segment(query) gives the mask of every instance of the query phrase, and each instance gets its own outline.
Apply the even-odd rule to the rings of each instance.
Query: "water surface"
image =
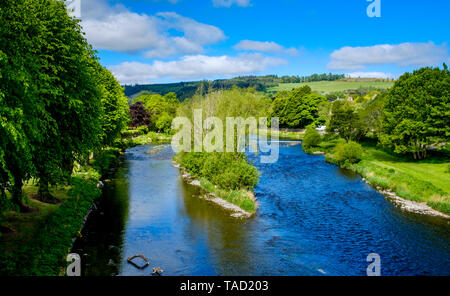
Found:
[[[255,192],[260,206],[256,217],[244,221],[231,218],[229,213],[214,204],[199,198],[199,188],[184,183],[177,169],[170,164],[174,154],[169,146],[139,146],[126,151],[124,162],[113,179],[107,185],[97,211],[92,214],[83,232],[83,238],[77,240],[73,251],[82,255],[83,274],[88,275],[151,275],[152,266],[164,269],[164,275],[365,275],[368,264],[366,260],[368,253],[378,253],[381,257],[382,275],[450,275],[450,227],[447,220],[402,212],[366,183],[357,175],[325,162],[323,156],[313,156],[303,153],[300,143],[285,142],[281,144],[279,161],[274,164],[259,164],[259,156],[249,155],[262,174]],[[127,263],[127,257],[143,253],[150,261],[150,268],[140,270]]]

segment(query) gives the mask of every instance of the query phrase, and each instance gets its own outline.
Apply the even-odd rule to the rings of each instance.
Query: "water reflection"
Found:
[[[83,234],[83,238],[77,241],[74,251],[85,254],[83,271],[87,275],[151,275],[151,268],[140,270],[127,263],[126,259],[132,255],[142,254],[149,258],[151,267],[161,267],[167,275],[365,275],[367,254],[374,252],[382,255],[382,275],[450,275],[450,228],[447,221],[403,212],[393,205],[355,174],[324,162],[322,156],[305,155],[298,142],[287,141],[280,146],[280,160],[273,164],[260,164],[258,155],[248,155],[263,175],[255,191],[260,207],[256,217],[245,221],[233,219],[223,208],[198,197],[202,194],[199,188],[185,183],[181,178],[178,170],[171,165],[173,154],[170,146],[143,146],[130,149],[125,156],[125,163],[111,183],[106,186],[100,208],[89,220]]]

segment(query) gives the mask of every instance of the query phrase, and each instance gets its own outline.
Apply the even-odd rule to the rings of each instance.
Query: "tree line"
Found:
[[[410,73],[406,73],[399,78],[391,89],[386,91],[369,91],[364,97],[358,94],[352,97],[319,103],[319,110],[315,115],[315,123],[326,124],[328,134],[335,134],[349,142],[358,142],[368,136],[376,138],[381,145],[391,149],[398,154],[408,154],[417,160],[425,159],[430,149],[437,149],[448,146],[450,135],[450,73],[445,63],[443,69],[426,67]],[[307,139],[317,139],[317,136],[310,136],[317,132],[313,129],[308,129]],[[304,119],[310,118],[310,114],[302,109]],[[284,111],[286,114],[290,110],[286,103]],[[313,141],[313,145],[318,145],[317,141]],[[292,100],[293,94],[288,97]],[[308,105],[304,103],[300,106]],[[279,101],[278,105],[282,105]]]
[[[44,201],[53,199],[49,191],[49,185],[65,184],[69,181],[75,161],[83,164],[91,153],[112,144],[122,129],[128,125],[129,117],[129,107],[123,89],[111,73],[100,64],[95,52],[85,39],[79,21],[68,15],[64,2],[55,0],[4,0],[0,6],[0,97],[0,199],[3,206],[7,200],[6,192],[10,192],[13,203],[24,210],[22,186],[25,182],[31,179],[39,180],[39,198]]]

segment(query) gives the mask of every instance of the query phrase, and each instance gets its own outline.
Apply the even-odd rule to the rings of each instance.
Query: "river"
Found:
[[[450,223],[444,219],[403,212],[392,204],[355,174],[325,162],[323,156],[312,156],[304,153],[299,142],[281,142],[279,161],[273,164],[259,164],[257,155],[249,155],[262,174],[255,192],[259,205],[256,217],[246,220],[233,219],[229,213],[212,203],[199,198],[200,189],[183,181],[178,170],[170,164],[174,153],[169,145],[139,146],[126,151],[123,163],[113,178],[106,185],[96,211],[91,214],[82,232],[83,237],[77,240],[72,251],[82,256],[82,275],[151,275],[153,267],[160,267],[166,275],[366,275],[367,257],[371,252],[381,255],[381,275],[450,275]],[[140,253],[149,258],[150,267],[141,270],[128,263],[126,258]]]

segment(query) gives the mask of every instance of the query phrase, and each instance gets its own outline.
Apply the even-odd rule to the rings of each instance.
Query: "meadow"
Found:
[[[287,91],[307,85],[311,87],[312,91],[322,93],[338,92],[342,91],[351,90],[356,90],[362,88],[367,88],[388,89],[392,87],[394,83],[393,81],[379,81],[359,79],[349,80],[325,81],[312,82],[300,83],[282,83],[275,87],[269,88],[268,91],[269,92]]]

